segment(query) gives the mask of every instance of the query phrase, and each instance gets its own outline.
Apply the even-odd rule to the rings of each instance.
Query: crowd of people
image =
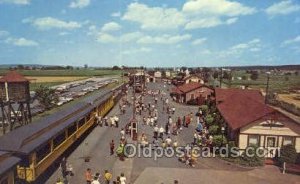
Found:
[[[140,121],[139,124],[145,128],[142,129],[152,131],[153,135],[149,134],[149,131],[139,133],[138,141],[142,147],[147,147],[151,142],[154,147],[158,147],[160,146],[164,148],[171,147],[176,148],[180,144],[178,135],[182,134],[193,122],[196,126],[196,128],[191,140],[193,146],[210,146],[212,143],[212,136],[209,135],[202,111],[200,109],[197,113],[190,112],[182,116],[176,113],[176,108],[169,100],[168,96],[162,89],[154,90],[148,89],[139,94],[135,97],[129,95],[128,91],[125,92],[119,103],[119,108],[120,114],[116,114],[112,116],[101,117],[100,115],[96,115],[97,124],[100,126],[106,126],[118,128],[120,125],[119,141],[111,140],[109,143],[109,151],[110,155],[117,155],[122,162],[125,158],[124,149],[127,142],[127,135],[132,127],[124,126],[126,122],[120,122],[120,117],[125,114],[129,107],[133,106],[134,112]],[[114,182],[112,183],[125,184],[126,182],[126,178],[122,172],[120,176],[115,177],[115,181],[112,181],[112,174],[106,170],[102,176],[98,173],[92,174],[91,169],[86,169],[85,177],[87,184],[99,184],[102,177],[106,183]],[[185,155],[178,160],[193,167],[195,166],[196,160],[192,153],[188,153],[184,151]]]
[[[112,180],[113,176],[112,173],[111,173],[107,170],[104,171],[103,176],[98,172],[97,172],[94,174],[92,174],[92,170],[89,168],[88,167],[85,173],[85,177],[86,181],[87,184],[101,184],[102,180],[105,184],[111,184],[109,183],[116,184],[126,184],[126,178],[124,174],[125,173],[121,173],[119,177],[118,175],[115,180]]]

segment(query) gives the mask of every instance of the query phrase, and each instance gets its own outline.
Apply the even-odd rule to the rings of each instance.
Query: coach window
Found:
[[[78,127],[79,127],[83,126],[85,122],[85,118],[81,118],[83,119],[80,119],[78,123]]]
[[[288,145],[289,144],[294,145],[294,141],[295,141],[294,137],[286,136],[282,138],[284,139],[283,140],[282,145],[285,146],[283,145]]]
[[[259,146],[259,136],[257,135],[248,135],[248,146],[252,145]]]
[[[47,156],[51,151],[51,147],[49,143],[46,144],[39,148],[36,152],[37,162],[39,162]]]
[[[53,144],[54,148],[58,147],[65,139],[66,137],[65,136],[65,132],[64,131],[62,132],[53,139]]]
[[[69,127],[68,128],[68,136],[72,135],[76,130],[77,129],[76,124],[77,123],[73,123],[73,125]]]

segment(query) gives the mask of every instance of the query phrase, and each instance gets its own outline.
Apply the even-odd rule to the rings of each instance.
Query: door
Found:
[[[273,136],[268,136],[266,137],[265,148],[267,148],[268,152],[267,157],[275,157],[277,148],[277,137]]]

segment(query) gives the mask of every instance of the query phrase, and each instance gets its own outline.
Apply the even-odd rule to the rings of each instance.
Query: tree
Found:
[[[119,70],[121,69],[117,66],[113,66],[112,69],[113,70]]]
[[[68,66],[70,65],[66,66],[66,69],[69,70],[73,70],[73,66]]]
[[[227,142],[227,140],[225,136],[223,135],[224,136],[220,135],[214,135],[213,138],[213,145],[217,147],[221,147],[221,146],[226,144]]]
[[[208,130],[211,135],[215,135],[219,133],[219,126],[215,125],[213,125],[209,127],[209,130]]]
[[[253,80],[257,80],[258,79],[258,75],[259,75],[257,71],[252,71],[251,74],[250,78]]]
[[[58,101],[58,96],[55,92],[55,89],[52,89],[48,87],[41,85],[35,90],[35,97],[44,108],[48,110],[49,109],[53,107]]]
[[[247,80],[247,76],[243,75],[242,78],[242,80]]]
[[[214,79],[216,79],[220,76],[219,75],[218,71],[214,71],[213,76]]]
[[[230,78],[229,73],[226,71],[223,72],[223,77],[224,79],[228,79],[229,81]]]
[[[297,153],[295,148],[296,147],[291,144],[287,144],[289,145],[285,145],[281,147],[280,152],[280,157],[279,155],[278,160],[282,165],[283,163],[284,162],[288,163],[292,163],[292,164],[296,162],[297,157]]]
[[[23,70],[24,69],[24,65],[17,65],[17,69]]]
[[[88,67],[88,65],[86,64],[84,64],[84,68],[87,69]]]
[[[215,119],[211,116],[213,115],[208,114],[205,119],[206,123],[210,126],[213,124],[214,120]]]
[[[299,72],[297,71],[295,71],[295,75],[298,76],[299,74]]]

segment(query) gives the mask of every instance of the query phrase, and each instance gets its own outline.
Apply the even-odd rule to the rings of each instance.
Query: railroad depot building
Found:
[[[185,77],[184,76],[183,81],[185,84],[195,82],[202,84],[204,84],[204,81],[200,76],[196,75],[189,75]]]
[[[193,82],[185,84],[173,88],[170,93],[174,100],[180,103],[186,103],[192,100],[196,100],[197,102],[197,104],[203,104],[205,100],[209,98],[213,92],[213,91],[214,90],[207,86],[197,82]]]
[[[300,122],[296,119],[292,119],[281,112],[265,104],[264,99],[260,91],[256,90],[240,89],[224,89],[216,88],[215,93],[217,109],[225,120],[227,127],[227,134],[229,139],[235,141],[237,146],[238,146],[242,152],[247,146],[253,144],[265,148],[270,151],[268,151],[267,157],[274,157],[278,149],[284,145],[291,144],[295,146],[297,152],[300,153]]]

